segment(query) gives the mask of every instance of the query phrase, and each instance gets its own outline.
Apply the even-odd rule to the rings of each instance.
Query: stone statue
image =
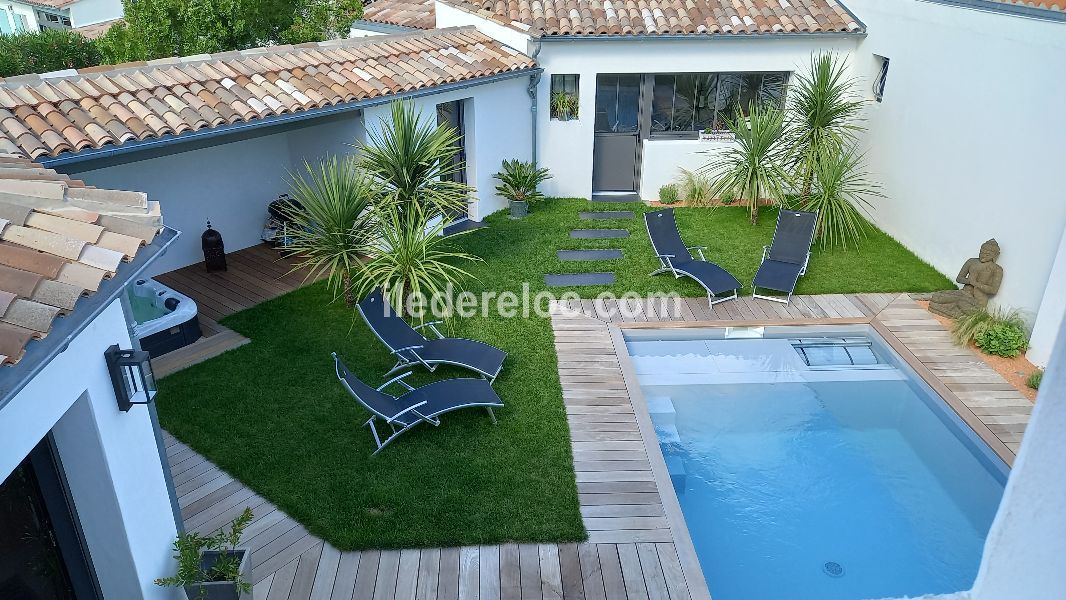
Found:
[[[997,242],[993,239],[982,244],[978,257],[968,259],[964,264],[955,281],[964,286],[960,289],[937,292],[930,298],[929,309],[933,312],[951,318],[957,318],[970,311],[985,308],[990,298],[997,293],[1002,283],[1003,271],[1002,267],[996,263],[1000,253],[1000,248]]]

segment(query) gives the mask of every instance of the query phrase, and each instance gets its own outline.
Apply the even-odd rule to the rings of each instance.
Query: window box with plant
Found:
[[[174,544],[175,555],[178,565],[178,572],[174,576],[157,579],[155,584],[165,587],[183,587],[189,600],[251,600],[249,550],[238,547],[243,532],[253,518],[251,510],[246,508],[243,513],[230,523],[229,527],[209,536],[186,532],[179,535]]]
[[[564,121],[577,120],[579,111],[579,98],[578,94],[579,76],[567,74],[552,74],[551,79],[551,91],[549,101],[550,119]]]
[[[511,217],[517,219],[525,217],[528,213],[528,204],[544,198],[538,188],[540,184],[551,177],[547,168],[537,168],[533,162],[524,162],[514,159],[503,161],[501,171],[493,176],[502,183],[496,187],[497,193],[509,200]]]

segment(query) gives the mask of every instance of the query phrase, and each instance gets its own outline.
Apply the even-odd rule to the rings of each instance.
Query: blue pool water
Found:
[[[703,571],[714,600],[854,600],[958,591],[971,588],[986,536],[1001,497],[1007,473],[1005,465],[878,340],[851,352],[858,366],[817,358],[840,352],[839,348],[813,347],[810,368],[792,345],[799,335],[794,328],[752,339],[717,339],[723,334],[704,329],[703,339],[677,339],[694,333],[666,333],[671,339],[654,339],[655,334],[643,333],[627,341]],[[860,338],[869,332],[848,332]]]

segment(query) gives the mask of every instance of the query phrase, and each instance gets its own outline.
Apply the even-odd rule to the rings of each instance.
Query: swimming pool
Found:
[[[983,544],[1003,491],[1009,469],[944,402],[867,326],[715,329],[626,330],[626,343],[700,564],[714,600],[853,600],[969,590],[979,565]]]

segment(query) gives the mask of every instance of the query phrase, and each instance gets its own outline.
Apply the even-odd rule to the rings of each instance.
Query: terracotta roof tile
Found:
[[[435,0],[376,0],[365,7],[363,17],[364,21],[393,25],[418,29],[431,29],[436,26],[435,17]]]
[[[459,81],[535,67],[534,61],[470,27],[291,46],[282,46],[125,65],[84,69],[73,76],[55,77],[22,76],[0,82],[0,152],[19,153],[31,159],[203,129],[243,120],[247,121],[429,87],[446,82]]]
[[[1066,11],[1066,0],[991,0],[991,1],[1004,4],[1009,4],[1059,12]]]
[[[77,311],[81,298],[96,291],[104,278],[111,276],[123,260],[132,260],[145,244],[151,243],[161,226],[157,203],[150,202],[143,193],[95,189],[16,155],[0,153],[0,319],[0,361],[11,365],[22,358],[26,345],[36,338],[45,337],[56,319]],[[45,115],[59,114],[73,109],[61,102]],[[83,113],[75,122],[87,116]]]
[[[520,30],[551,36],[656,35],[669,34],[728,35],[807,33],[860,33],[865,31],[863,24],[838,0],[507,0],[446,0],[451,4]],[[383,13],[398,12],[400,5],[406,5],[409,0],[378,0],[365,10],[369,13],[373,6]],[[396,7],[392,12],[386,7]]]

